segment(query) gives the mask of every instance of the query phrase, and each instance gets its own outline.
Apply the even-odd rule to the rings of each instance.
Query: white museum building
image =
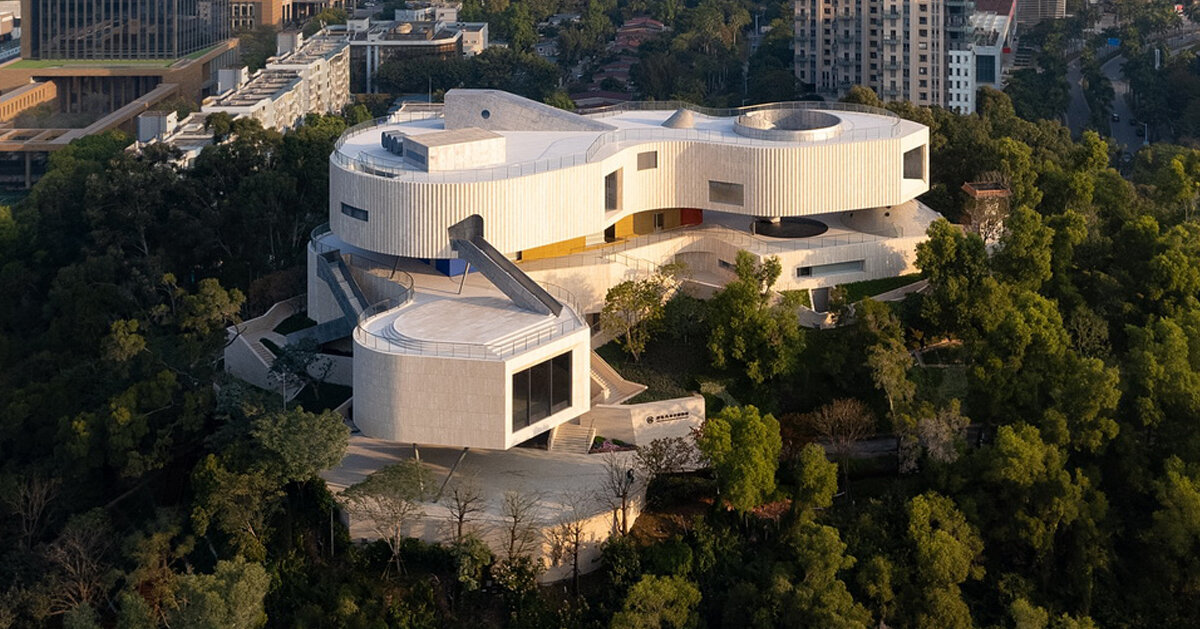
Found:
[[[928,128],[882,110],[845,104],[795,102],[716,111],[674,102],[633,103],[581,116],[500,91],[458,89],[446,92],[444,105],[421,105],[346,131],[330,159],[330,222],[315,231],[309,247],[308,316],[320,325],[299,333],[323,343],[349,336],[352,341],[353,422],[364,435],[387,441],[449,447],[506,450],[548,432],[552,450],[559,426],[578,426],[582,419],[634,444],[681,431],[703,419],[703,407],[677,426],[611,410],[634,391],[593,352],[593,325],[609,287],[675,261],[686,264],[685,288],[708,294],[729,279],[737,251],[780,258],[784,271],[775,289],[812,289],[816,302],[831,285],[912,272],[916,246],[937,214],[914,200],[928,189]]]

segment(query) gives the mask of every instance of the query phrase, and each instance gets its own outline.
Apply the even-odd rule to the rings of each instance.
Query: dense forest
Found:
[[[778,266],[739,259],[737,280],[710,301],[673,297],[628,366],[631,379],[656,375],[686,390],[719,380],[727,392],[710,398],[708,423],[697,437],[705,468],[696,473],[660,473],[649,483],[649,507],[630,532],[606,543],[599,569],[575,583],[537,587],[533,562],[494,555],[466,535],[453,544],[353,545],[317,472],[341,458],[348,434],[340,420],[322,408],[280,407],[278,396],[229,380],[219,364],[227,327],[303,290],[303,248],[311,228],[327,219],[328,154],[340,132],[370,115],[360,106],[281,135],[247,121],[212,120],[212,131],[225,142],[206,148],[192,169],[180,169],[167,151],[125,152],[130,139],[116,132],[82,139],[52,156],[47,173],[27,198],[0,212],[0,540],[0,627],[832,627],[996,627],[1191,626],[1200,615],[1200,228],[1195,219],[1200,149],[1156,144],[1138,153],[1126,179],[1113,168],[1114,148],[1092,132],[1075,142],[1058,122],[1021,119],[1008,95],[984,89],[975,116],[893,103],[890,110],[930,127],[933,188],[922,200],[950,220],[934,223],[916,261],[930,289],[898,303],[844,300],[833,330],[800,330],[768,296]],[[987,243],[974,232],[962,183],[987,178],[1003,181],[1014,194],[1000,237]],[[895,454],[860,458],[855,442],[869,436],[896,443]],[[880,104],[868,90],[854,90],[852,101]]]

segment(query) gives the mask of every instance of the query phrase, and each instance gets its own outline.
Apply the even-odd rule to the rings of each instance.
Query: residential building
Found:
[[[973,113],[976,109],[976,98],[979,88],[986,86],[1002,90],[1005,69],[1011,62],[1011,43],[1014,32],[1014,0],[976,0],[975,9],[968,19],[970,38],[961,46],[955,46],[948,52],[947,99],[946,106],[962,113]]]
[[[200,112],[206,116],[213,113],[224,112],[235,118],[248,117],[258,119],[264,127],[285,130],[299,125],[308,113],[337,113],[350,101],[349,80],[349,57],[348,38],[345,33],[325,30],[310,38],[303,39],[297,34],[281,34],[279,39],[299,43],[295,49],[268,60],[265,67],[238,84],[230,91],[205,100]]]
[[[338,113],[350,101],[348,39],[344,31],[332,32],[326,29],[307,39],[296,33],[280,33],[278,37],[283,54],[269,59],[264,67],[251,76],[244,67],[225,69],[220,72],[221,93],[204,101],[200,111],[182,120],[175,118],[173,112],[149,111],[138,118],[138,145],[153,142],[164,142],[181,150],[183,163],[188,164],[212,141],[212,134],[205,126],[208,115],[224,112],[234,118],[255,118],[266,128],[285,130],[298,126],[309,113]]]
[[[731,278],[732,261],[741,249],[760,259],[777,257],[784,269],[776,289],[809,289],[819,294],[840,283],[898,275],[913,270],[916,246],[937,214],[915,200],[928,189],[928,128],[875,108],[829,103],[784,103],[730,110],[711,110],[673,102],[635,103],[581,116],[496,90],[447,91],[444,105],[407,106],[386,120],[346,132],[330,159],[330,224],[315,230],[308,250],[307,315],[319,324],[288,337],[325,343],[349,336],[352,343],[353,421],[366,437],[426,446],[502,450],[548,435],[552,450],[560,431],[583,425],[639,443],[702,420],[686,410],[649,419],[604,404],[604,392],[618,388],[610,369],[591,349],[591,329],[609,288],[622,280],[639,278],[672,261],[686,264],[688,290],[709,292]]]
[[[293,0],[230,0],[231,24],[234,31],[246,31],[253,30],[261,26],[268,26],[281,27],[294,21],[295,17],[294,13]]]
[[[48,60],[57,59],[90,60],[175,59],[193,54],[221,43],[230,36],[229,0],[35,0],[22,0],[22,58],[29,60]]]
[[[869,87],[886,100],[905,100],[922,105],[943,105],[945,97],[944,77],[945,73],[945,0],[795,0],[795,74],[810,91],[837,98],[855,84]]]

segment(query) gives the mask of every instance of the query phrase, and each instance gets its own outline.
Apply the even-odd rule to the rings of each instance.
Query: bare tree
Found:
[[[91,605],[101,599],[108,590],[111,573],[106,557],[112,543],[113,535],[103,511],[97,509],[72,518],[58,537],[46,548],[45,557],[53,568],[46,587],[52,613],[59,614],[65,613],[84,605]]]
[[[637,449],[635,456],[635,464],[637,471],[645,475],[647,484],[659,475],[681,473],[688,470],[696,461],[698,453],[694,444],[694,440],[682,437],[666,437],[653,440],[648,444]]]
[[[603,501],[614,513],[614,528],[621,534],[627,534],[630,528],[629,515],[629,509],[632,499],[639,485],[639,478],[634,469],[634,461],[615,452],[603,454],[603,471],[601,477],[600,494]]]
[[[834,400],[811,413],[806,418],[809,424],[822,440],[828,442],[838,458],[844,474],[845,489],[849,494],[848,464],[856,442],[872,434],[875,428],[875,420],[869,408],[860,400],[848,398]]]
[[[42,528],[48,507],[58,497],[61,487],[61,479],[32,474],[13,478],[0,487],[0,499],[10,512],[17,517],[21,536],[26,547],[31,549]]]
[[[448,491],[445,500],[451,516],[452,536],[454,542],[461,541],[465,534],[472,532],[473,527],[471,523],[475,520],[477,515],[485,511],[486,505],[482,490],[477,478],[473,474],[462,477],[453,484]]]
[[[403,570],[400,554],[402,544],[410,524],[424,515],[422,503],[430,499],[429,488],[432,484],[428,470],[417,459],[409,459],[373,473],[364,480],[342,492],[339,497],[340,501],[353,518],[359,518],[368,523],[376,534],[387,543],[392,553],[392,559],[398,571]]]
[[[576,595],[579,595],[580,555],[586,539],[586,520],[588,516],[588,507],[591,502],[585,494],[570,491],[561,497],[561,510],[555,524],[546,531],[545,535],[550,548],[549,556],[551,565],[562,565],[569,562],[571,566],[573,587]]]
[[[501,506],[501,513],[504,530],[505,559],[511,560],[517,557],[531,556],[538,538],[537,528],[539,517],[539,499],[537,495],[520,491],[506,491]]]

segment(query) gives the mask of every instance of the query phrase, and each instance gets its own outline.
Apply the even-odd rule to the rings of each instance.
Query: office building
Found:
[[[58,59],[91,60],[177,59],[207,49],[227,39],[230,34],[229,0],[22,0],[22,58],[29,60],[53,60]]]

